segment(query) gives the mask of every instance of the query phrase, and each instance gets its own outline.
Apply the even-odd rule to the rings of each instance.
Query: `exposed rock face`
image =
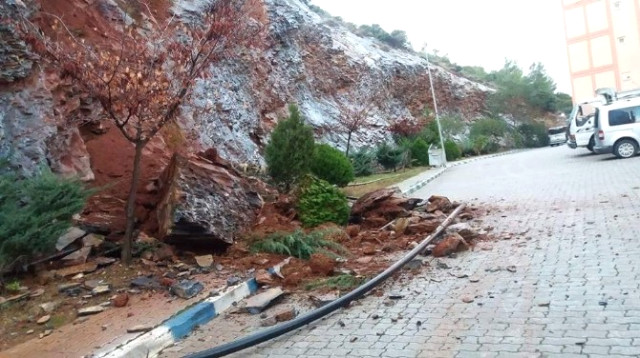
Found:
[[[223,160],[210,156],[195,156],[188,158],[176,154],[172,159],[160,181],[162,196],[158,209],[158,220],[161,236],[172,241],[187,237],[191,240],[201,240],[223,244],[232,244],[235,235],[254,222],[263,204],[262,198]]]

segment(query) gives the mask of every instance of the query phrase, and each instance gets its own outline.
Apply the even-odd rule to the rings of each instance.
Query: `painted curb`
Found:
[[[98,352],[93,356],[97,358],[140,358],[155,357],[163,350],[188,335],[195,327],[209,322],[237,302],[249,296],[258,290],[258,285],[254,277],[249,280],[228,289],[218,297],[212,297],[205,299],[168,319],[155,328],[132,339],[120,346],[108,352]]]
[[[417,191],[422,188],[427,184],[440,176],[449,168],[461,165],[480,160],[492,158],[500,156],[513,154],[524,151],[526,150],[514,150],[505,152],[482,156],[476,157],[455,162],[448,163],[446,167],[440,169],[432,176],[416,183],[412,185],[407,189],[401,192],[404,195],[409,195]]]

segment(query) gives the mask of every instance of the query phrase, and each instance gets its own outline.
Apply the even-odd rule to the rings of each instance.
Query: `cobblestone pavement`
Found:
[[[497,241],[490,246],[461,254],[452,259],[431,260],[431,267],[407,281],[396,281],[390,284],[388,291],[404,293],[403,299],[391,301],[386,297],[369,296],[349,308],[288,335],[234,355],[238,357],[411,357],[640,357],[640,240],[640,157],[624,160],[615,160],[608,156],[595,156],[561,147],[535,150],[483,160],[452,168],[414,195],[424,197],[436,193],[479,205],[486,204],[495,207],[483,223],[495,227],[495,233],[514,233],[512,239]],[[464,303],[462,297],[474,298],[472,303]],[[451,268],[440,269],[442,262]]]

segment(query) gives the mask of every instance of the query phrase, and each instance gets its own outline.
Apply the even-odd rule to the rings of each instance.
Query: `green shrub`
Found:
[[[474,151],[476,155],[485,154],[496,153],[499,149],[499,145],[490,138],[489,136],[480,135],[472,138],[472,146]]]
[[[471,125],[470,132],[470,137],[473,138],[480,136],[492,137],[495,139],[500,138],[504,136],[508,129],[507,123],[502,120],[498,119],[488,118],[483,118],[478,120]]]
[[[460,148],[457,143],[451,140],[446,140],[444,144],[445,148],[445,152],[446,158],[449,161],[454,161],[460,158],[462,154]]]
[[[374,162],[375,158],[373,153],[366,147],[361,149],[355,153],[351,155],[351,160],[353,167],[354,171],[354,175],[359,177],[372,175],[374,171]]]
[[[518,131],[522,136],[522,146],[529,148],[542,147],[549,145],[549,138],[548,134],[547,129],[544,124],[540,123],[526,123],[518,126]]]
[[[310,166],[311,172],[319,178],[325,180],[330,183],[341,187],[345,186],[354,179],[354,169],[348,158],[340,151],[326,144],[315,144],[313,159]]]
[[[52,251],[59,236],[70,227],[72,216],[82,210],[88,197],[93,192],[88,190],[77,180],[58,178],[48,168],[44,168],[32,178],[20,178],[10,172],[0,175],[0,271],[15,260],[22,256],[29,258],[34,256],[48,253]]]
[[[285,191],[289,191],[291,185],[295,183],[304,175],[308,173],[314,150],[314,141],[312,128],[304,123],[304,121],[301,117],[298,107],[293,104],[289,106],[290,116],[286,119],[279,122],[272,133],[271,138],[265,149],[265,159],[268,166],[268,172],[275,182],[283,187]]]
[[[349,208],[347,200],[344,194],[338,189],[326,181],[314,177],[309,175],[301,182],[300,191],[298,197],[298,211],[300,219],[303,225],[307,227],[314,227],[324,223],[331,222],[341,225],[346,224],[349,216]]]
[[[379,164],[383,166],[387,170],[396,170],[401,163],[404,158],[404,152],[399,148],[391,146],[385,142],[377,147],[376,153],[376,157]]]
[[[264,239],[254,242],[251,246],[252,253],[262,252],[293,256],[297,258],[308,260],[312,254],[318,252],[326,254],[329,256],[336,256],[336,253],[346,253],[347,251],[343,246],[335,242],[325,239],[326,231],[316,231],[306,234],[299,229],[292,233],[275,233]]]
[[[429,163],[428,145],[423,139],[419,138],[412,142],[411,149],[411,157],[413,162],[418,165],[423,166],[429,166]]]

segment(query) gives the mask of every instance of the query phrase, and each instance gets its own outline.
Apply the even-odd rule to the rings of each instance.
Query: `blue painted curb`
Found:
[[[94,356],[98,358],[148,358],[157,356],[160,352],[191,333],[196,327],[209,322],[237,302],[255,293],[258,289],[258,282],[253,278],[230,288],[219,296],[207,298],[197,303],[185,310],[168,319],[151,331],[144,333],[113,349],[105,352],[97,352]]]

